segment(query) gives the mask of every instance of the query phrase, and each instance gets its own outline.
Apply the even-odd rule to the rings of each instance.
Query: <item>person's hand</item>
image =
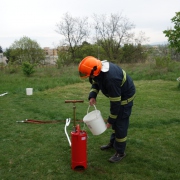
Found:
[[[106,126],[108,128],[110,128],[112,125],[109,123],[107,123]]]
[[[96,99],[95,98],[91,98],[89,101],[89,105],[93,106],[94,105],[96,104]]]

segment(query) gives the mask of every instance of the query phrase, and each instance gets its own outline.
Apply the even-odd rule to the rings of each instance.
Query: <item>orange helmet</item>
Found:
[[[101,70],[102,65],[100,60],[99,60],[92,56],[88,56],[86,57],[80,62],[79,67],[79,73],[81,78],[85,78],[91,76],[91,75],[98,76]]]

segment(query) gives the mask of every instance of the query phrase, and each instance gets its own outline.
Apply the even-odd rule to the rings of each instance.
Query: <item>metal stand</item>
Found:
[[[82,103],[85,101],[83,100],[65,100],[65,103],[73,103],[73,125],[74,133],[76,130],[76,108],[75,103]]]

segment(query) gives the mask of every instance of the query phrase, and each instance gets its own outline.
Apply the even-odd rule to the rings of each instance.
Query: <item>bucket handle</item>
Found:
[[[87,111],[87,115],[89,112],[89,110],[90,106],[89,104]],[[94,107],[96,111],[98,110],[97,109],[95,105],[93,104]],[[96,114],[97,117],[97,112]]]

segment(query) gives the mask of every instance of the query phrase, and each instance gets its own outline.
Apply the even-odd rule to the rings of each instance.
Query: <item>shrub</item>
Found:
[[[171,62],[171,60],[170,56],[157,56],[156,58],[155,56],[156,67],[163,68],[164,68],[168,67]]]
[[[27,76],[29,76],[35,72],[34,68],[35,66],[35,64],[31,64],[28,62],[23,62],[22,67],[23,73]]]
[[[8,65],[5,66],[5,69],[7,73],[12,74],[16,73],[20,70],[19,69],[18,65],[17,65],[14,63],[10,61],[8,64]]]
[[[168,72],[173,72],[176,66],[175,62],[171,60],[173,59],[170,58],[170,55],[166,56],[159,56],[155,57],[155,61],[157,69],[158,68],[166,68]]]
[[[58,54],[58,58],[56,64],[57,64],[57,68],[60,69],[62,66],[71,64],[71,56],[68,52],[64,51],[60,51]]]

